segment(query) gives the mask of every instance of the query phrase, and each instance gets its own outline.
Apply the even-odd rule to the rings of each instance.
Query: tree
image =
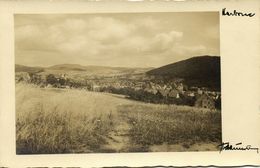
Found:
[[[60,78],[59,81],[60,85],[65,85],[66,81],[64,78]]]
[[[53,74],[49,74],[46,78],[46,80],[48,84],[52,84],[52,85],[56,83],[57,83],[57,79],[56,78]]]

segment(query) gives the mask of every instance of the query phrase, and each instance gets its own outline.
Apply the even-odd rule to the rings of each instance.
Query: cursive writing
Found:
[[[219,145],[217,146],[220,148],[220,152],[222,152],[224,150],[256,150],[258,154],[259,152],[259,148],[252,147],[251,145],[247,145],[243,147],[242,145],[241,147],[242,143],[243,142],[238,143],[234,145],[232,145],[228,142],[223,142]]]
[[[226,11],[226,8],[223,8],[222,11],[222,15],[225,16],[245,16],[252,17],[256,14],[254,13],[245,13],[239,12],[235,10],[232,11],[234,12],[230,12]]]

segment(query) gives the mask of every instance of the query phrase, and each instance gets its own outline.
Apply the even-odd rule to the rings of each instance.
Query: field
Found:
[[[143,103],[127,99],[119,95],[93,92],[89,92],[82,90],[48,88],[44,89],[33,85],[20,84],[16,84],[16,134],[17,154],[71,153],[92,153],[115,152],[154,152],[158,151],[162,152],[171,151],[194,151],[217,150],[217,146],[221,141],[221,115],[220,111],[213,111],[186,106],[166,105]]]

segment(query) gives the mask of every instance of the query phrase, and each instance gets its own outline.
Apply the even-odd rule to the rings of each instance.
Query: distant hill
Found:
[[[117,67],[99,66],[94,66],[92,65],[88,66],[84,66],[76,64],[59,64],[61,65],[56,65],[46,68],[46,70],[51,71],[49,70],[61,71],[65,71],[63,72],[70,71],[81,71],[87,73],[98,75],[115,74],[119,74],[136,73],[145,72],[152,69],[153,68],[135,68],[121,67]]]
[[[220,57],[218,56],[198,56],[171,64],[163,66],[159,68],[154,69],[147,72],[148,75],[152,75],[160,77],[171,78],[180,78],[184,79],[185,83],[190,86],[200,86],[207,87],[214,90],[220,90]]]
[[[76,64],[61,64],[57,65],[51,66],[45,69],[54,70],[69,71],[85,71],[86,69],[86,67]]]
[[[17,64],[15,66],[15,72],[23,72],[36,73],[44,71],[44,68],[40,67],[31,67]]]
[[[105,76],[116,75],[129,74],[144,73],[154,68],[136,68],[122,67],[118,67],[98,66],[84,66],[77,64],[61,64],[48,67],[32,67],[21,65],[16,64],[15,67],[15,71],[18,72],[27,72],[34,73],[43,72],[47,74],[54,73],[54,74],[59,73],[70,73],[82,75],[98,75]]]

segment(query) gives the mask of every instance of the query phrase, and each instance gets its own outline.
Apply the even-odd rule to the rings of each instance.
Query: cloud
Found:
[[[45,18],[44,16],[33,18],[37,21],[33,22],[33,19],[28,22],[20,20],[19,25],[15,27],[15,45],[20,57],[18,60],[29,59],[37,59],[37,56],[42,57],[48,52],[46,59],[50,59],[49,64],[58,64],[60,59],[67,60],[69,64],[71,62],[85,64],[92,64],[118,66],[128,66],[132,65],[141,66],[157,66],[173,62],[182,58],[197,55],[211,53],[218,53],[218,48],[211,46],[201,40],[207,37],[218,42],[218,28],[216,24],[201,28],[203,38],[194,38],[193,34],[197,33],[191,28],[176,26],[173,21],[147,15],[136,17],[115,17],[103,15],[92,15],[60,17],[53,19],[49,16]],[[26,54],[35,54],[39,54],[35,56],[26,56]],[[36,61],[23,61],[26,62],[38,62]],[[56,54],[59,59],[50,57],[55,57]],[[41,52],[33,52],[35,51],[43,51]],[[43,64],[40,61],[38,64]],[[188,28],[189,33],[186,32]],[[45,60],[42,58],[38,60]]]
[[[205,34],[206,37],[214,39],[219,39],[219,26],[217,25],[212,25],[214,26],[210,26],[206,29]]]
[[[20,27],[16,29],[15,35],[16,41],[16,47],[23,49],[31,49],[36,48],[40,46],[44,47],[45,48],[49,48],[49,47],[45,45],[47,44],[45,40],[41,40],[45,38],[46,38],[43,31],[39,26],[35,25],[27,25]]]
[[[183,36],[183,33],[181,32],[175,31],[173,30],[168,33],[160,33],[156,35],[155,36],[152,40],[150,47],[150,50],[156,52],[164,51],[170,49],[174,46],[179,42],[180,42]]]
[[[75,54],[94,55],[103,54],[102,51],[106,51],[115,52],[119,51],[130,54],[133,54],[137,52],[159,52],[170,49],[175,43],[181,40],[183,33],[174,30],[164,33],[159,33],[149,36],[144,36],[134,30],[139,29],[140,23],[132,24],[127,23],[110,18],[95,17],[85,21],[81,19],[66,19],[65,21],[58,24],[43,28],[41,26],[33,25],[29,25],[17,29],[17,33],[18,41],[29,41],[28,45],[21,43],[23,49],[28,48],[40,49],[44,50],[50,48],[52,48],[66,54]],[[146,25],[154,24],[150,19]]]
[[[189,54],[193,53],[197,53],[195,54],[200,55],[207,52],[207,50],[206,46],[199,44],[201,45],[191,46],[178,46],[178,50],[176,50],[176,52],[182,55],[185,54],[189,53]]]

